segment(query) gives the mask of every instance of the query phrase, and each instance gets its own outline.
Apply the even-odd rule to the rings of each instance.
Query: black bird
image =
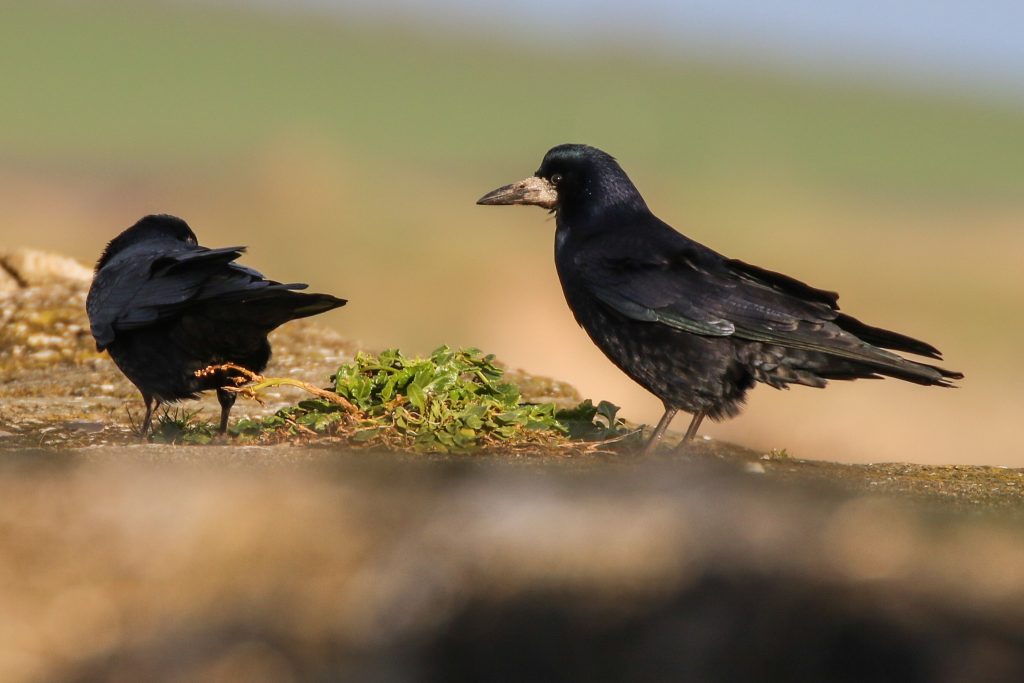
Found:
[[[147,215],[110,242],[99,259],[86,305],[97,350],[107,350],[118,367],[140,391],[147,407],[141,433],[145,436],[151,424],[154,405],[195,397],[202,391],[216,389],[221,408],[220,432],[224,433],[236,395],[222,388],[231,385],[228,374],[219,372],[197,378],[196,371],[215,364],[233,363],[259,373],[266,367],[272,352],[266,335],[289,320],[315,315],[345,305],[347,301],[325,294],[298,293],[306,284],[283,284],[265,279],[259,272],[235,263],[246,247],[207,248],[198,245],[196,236],[184,220],[168,215]]]
[[[961,379],[963,374],[905,359],[886,348],[942,360],[938,350],[927,343],[864,323],[838,310],[836,293],[811,287],[793,278],[725,257],[681,234],[653,214],[632,182],[612,156],[587,145],[565,144],[550,149],[534,176],[485,194],[477,203],[486,205],[533,204],[549,210],[556,215],[555,262],[565,298],[578,323],[607,357],[630,377],[662,400],[666,410],[644,450],[653,450],[679,409],[694,415],[682,443],[693,438],[704,416],[716,420],[737,415],[748,391],[758,381],[780,389],[794,383],[823,388],[829,380],[892,377],[923,385],[951,386],[950,379]]]

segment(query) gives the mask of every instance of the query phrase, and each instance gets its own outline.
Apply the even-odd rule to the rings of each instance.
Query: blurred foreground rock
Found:
[[[265,449],[192,448],[181,461],[174,449],[141,446],[97,454],[24,453],[7,459],[0,477],[0,605],[0,680],[7,681],[645,681],[1019,681],[1024,679],[1024,542],[1020,526],[924,516],[891,499],[823,495],[727,467],[674,463],[640,465],[609,462],[581,469],[570,463],[473,463],[295,449],[284,459]]]
[[[776,681],[1018,682],[1024,680],[1024,472],[997,468],[890,464],[859,466],[796,459],[705,440],[685,457],[666,454],[652,461],[623,457],[432,457],[303,447],[171,447],[136,443],[124,409],[140,405],[134,389],[92,345],[83,309],[88,279],[80,271],[3,266],[12,286],[0,299],[0,681],[246,681]],[[271,372],[317,382],[354,353],[356,347],[325,328],[299,322],[276,332]],[[571,400],[574,392],[561,382],[523,376],[532,396]],[[296,396],[276,395],[268,407],[238,404],[237,413],[266,411]]]

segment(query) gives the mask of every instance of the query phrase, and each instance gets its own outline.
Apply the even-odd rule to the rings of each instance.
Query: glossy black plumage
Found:
[[[198,378],[194,372],[213,364],[233,363],[259,373],[266,367],[272,352],[266,335],[287,321],[321,313],[344,305],[346,301],[329,295],[300,293],[306,284],[283,284],[265,279],[260,273],[236,263],[245,247],[210,249],[198,245],[195,234],[183,220],[169,215],[148,215],[111,241],[98,261],[86,305],[97,350],[107,350],[118,367],[141,392],[147,408],[142,430],[144,436],[149,429],[154,404],[197,397],[200,392],[216,388],[222,408],[220,428],[223,433],[235,395],[220,388],[229,383],[222,372]]]
[[[948,386],[962,374],[900,357],[886,348],[941,359],[938,350],[931,345],[891,331],[869,326],[837,310],[837,293],[813,288],[793,278],[725,257],[684,236],[651,213],[641,195],[613,157],[586,145],[559,145],[548,152],[534,177],[498,189],[478,200],[482,204],[536,204],[556,214],[555,263],[565,297],[578,323],[613,363],[664,402],[666,412],[647,447],[652,449],[678,409],[695,415],[685,439],[692,438],[704,415],[716,420],[737,414],[747,391],[759,381],[780,389],[794,383],[823,388],[829,379],[893,377],[924,385]]]

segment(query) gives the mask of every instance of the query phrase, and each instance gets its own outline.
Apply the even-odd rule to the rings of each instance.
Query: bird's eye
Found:
[[[551,184],[557,185],[561,183],[564,177],[560,174],[553,174],[550,178]]]

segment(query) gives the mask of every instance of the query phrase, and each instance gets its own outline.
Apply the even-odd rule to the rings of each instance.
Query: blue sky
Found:
[[[519,0],[501,3],[460,0],[226,0],[239,4],[271,6],[280,10],[313,9],[337,14],[401,20],[540,43],[566,43],[610,40],[621,45],[653,46],[662,52],[772,64],[798,70],[852,75],[996,93],[1024,100],[1024,0],[634,0],[630,2],[592,2],[585,0]]]

